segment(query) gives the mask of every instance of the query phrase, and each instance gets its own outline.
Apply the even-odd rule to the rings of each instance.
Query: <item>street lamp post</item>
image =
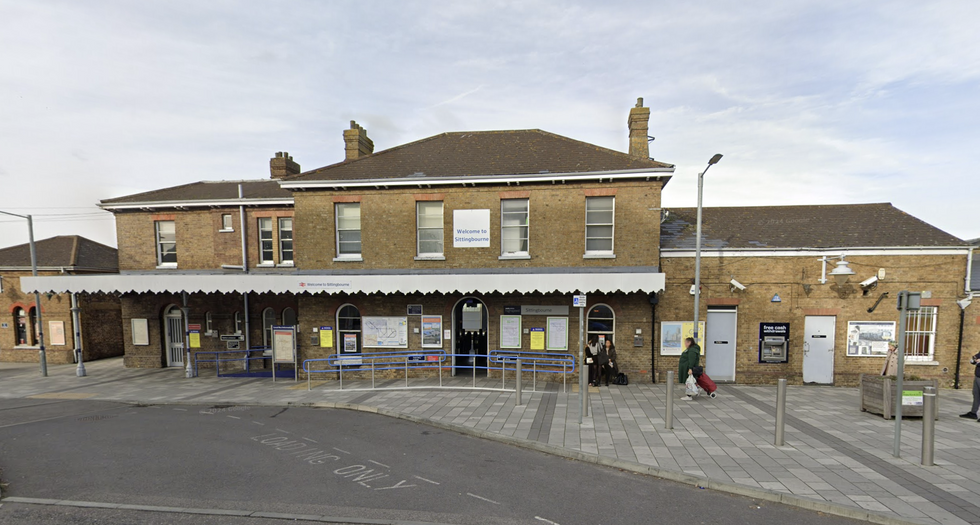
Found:
[[[700,345],[699,333],[698,331],[699,325],[700,271],[702,224],[702,205],[703,179],[710,166],[715,164],[721,160],[723,154],[716,154],[711,157],[705,170],[698,175],[698,195],[697,206],[696,239],[695,274],[694,293],[694,314],[693,337],[696,343]]]
[[[40,295],[39,291],[35,290],[35,302],[37,329],[38,334],[40,370],[43,377],[47,377],[47,371],[46,354],[44,344],[43,317],[40,301]],[[37,260],[33,229],[32,215],[21,215],[3,211],[0,211],[1,214],[22,218],[27,220],[29,236],[29,242],[32,271],[32,276],[37,277]]]

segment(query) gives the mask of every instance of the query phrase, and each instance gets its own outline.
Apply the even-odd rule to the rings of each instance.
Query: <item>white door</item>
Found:
[[[735,382],[736,357],[737,310],[708,310],[707,315],[704,340],[704,365],[705,371],[714,381]]]
[[[184,330],[181,312],[176,307],[168,311],[164,318],[165,328],[166,332],[165,337],[167,362],[167,366],[172,367],[176,367],[183,366],[184,362]]]
[[[832,316],[807,316],[805,320],[803,352],[803,383],[833,384],[834,376],[835,341],[836,318]]]

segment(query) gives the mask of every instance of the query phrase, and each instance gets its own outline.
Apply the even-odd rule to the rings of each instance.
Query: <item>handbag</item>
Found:
[[[593,359],[591,357],[587,357],[586,360],[586,364],[591,364],[593,363]]]
[[[698,395],[698,387],[696,381],[693,375],[689,375],[685,383],[686,389],[686,395],[694,397]]]
[[[609,363],[609,358],[607,352],[603,349],[604,350],[600,350],[597,356],[598,362],[598,364],[604,366],[608,363]]]

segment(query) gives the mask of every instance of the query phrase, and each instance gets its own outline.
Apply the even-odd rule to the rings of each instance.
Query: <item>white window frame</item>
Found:
[[[270,307],[263,309],[262,314],[263,338],[263,346],[271,349],[272,341],[272,327],[276,325],[276,317],[275,310]],[[266,321],[270,321],[269,317],[271,317],[271,323]]]
[[[294,266],[295,250],[293,230],[295,222],[292,217],[280,217],[277,222],[279,230],[278,229],[279,238],[278,240],[279,266]],[[284,245],[288,242],[289,246],[288,251]],[[284,233],[288,232],[288,240],[284,234]],[[288,229],[283,226],[288,222]],[[289,255],[287,258],[287,250]]]
[[[597,196],[593,197],[586,197],[585,216],[585,253],[584,258],[614,258],[615,241],[615,196]],[[597,203],[601,200],[610,199],[612,203],[611,216],[612,220],[608,223],[589,222],[589,207],[590,203]],[[589,232],[590,227],[606,227],[610,227],[611,231],[609,239],[610,247],[608,250],[588,250],[589,239],[606,239],[606,237],[600,237],[594,236],[590,237]]]
[[[221,227],[218,232],[234,232],[233,219],[232,214],[221,214]]]
[[[273,236],[273,217],[261,217],[257,218],[258,234],[258,246],[259,266],[273,266],[275,263],[274,259],[275,255],[275,244]],[[267,252],[269,256],[268,260],[265,257]],[[264,234],[268,234],[268,238],[264,238]]]
[[[356,353],[361,353],[363,350],[362,344],[363,344],[362,336],[363,330],[363,317],[359,308],[350,303],[344,303],[337,309],[336,314],[337,339],[335,343],[337,346],[336,353],[345,353],[344,348],[344,334],[356,334]],[[353,308],[357,313],[359,329],[354,329],[346,330],[341,322],[341,312],[348,307]],[[354,317],[346,316],[343,319],[354,319]]]
[[[161,220],[154,221],[155,239],[157,263],[157,268],[176,268],[179,260],[177,250],[176,225],[174,220]],[[160,227],[163,223],[168,223],[172,225],[173,229],[173,241],[162,241]],[[163,262],[163,246],[166,244],[172,244],[175,261],[171,262]]]
[[[239,311],[235,311],[233,316],[234,328],[234,334],[242,334],[242,313]]]
[[[205,311],[205,335],[211,335],[213,332],[213,319],[211,311]]]
[[[938,307],[932,306],[924,306],[917,310],[911,310],[907,311],[906,326],[905,355],[906,362],[922,362],[933,363],[934,359],[937,323],[938,319]]]
[[[363,240],[360,217],[361,207],[358,201],[353,203],[335,203],[335,222],[336,256],[335,261],[362,261]],[[352,232],[357,231],[359,235],[359,239],[357,242],[357,252],[344,253],[341,248],[343,244],[353,244],[353,241],[341,241],[342,232]],[[342,214],[342,210],[352,210],[357,209],[357,228],[346,227],[342,227],[341,223],[342,215],[344,219],[353,219],[353,217],[347,217],[346,214]]]
[[[517,199],[501,199],[500,204],[500,211],[501,215],[500,224],[500,248],[501,252],[500,259],[529,259],[529,222],[530,214],[528,198]],[[506,225],[506,215],[517,215],[521,212],[507,211],[505,213],[504,207],[505,203],[514,203],[517,202],[524,202],[524,220],[523,224],[517,225]],[[514,231],[515,229],[518,233],[518,240],[523,240],[526,248],[525,250],[509,251],[505,250],[505,241],[508,240],[505,232]],[[521,238],[520,233],[522,229],[524,234]]]
[[[444,259],[445,243],[445,209],[443,201],[416,201],[416,208],[417,251],[417,259],[435,259],[439,260]],[[420,225],[421,211],[423,207],[433,204],[438,202],[439,208],[439,212],[440,224],[438,228],[434,227],[423,227]],[[442,249],[438,252],[425,252],[421,250],[422,236],[422,231],[433,231],[437,229],[440,233],[439,243]]]
[[[597,303],[590,306],[589,307],[586,317],[586,342],[590,339],[593,334],[598,336],[599,335],[607,336],[615,342],[615,337],[616,315],[615,310],[607,304],[603,303]],[[608,309],[612,316],[611,318],[601,317],[597,317],[597,319],[612,319],[612,326],[610,331],[603,331],[591,330],[591,321],[593,318],[593,310],[598,307],[604,307]]]

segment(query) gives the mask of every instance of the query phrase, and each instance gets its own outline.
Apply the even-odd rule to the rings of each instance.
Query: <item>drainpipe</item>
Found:
[[[649,334],[651,345],[651,373],[652,383],[657,384],[657,373],[655,365],[656,349],[655,335],[656,322],[655,318],[656,312],[656,306],[658,302],[658,298],[653,292],[649,297],[651,308],[651,319],[650,336]]]
[[[239,182],[238,187],[240,222],[241,243],[242,251],[242,267],[243,273],[248,274],[247,251],[247,246],[246,223],[243,190],[243,186]],[[246,356],[248,356],[247,352],[250,348],[250,338],[249,309],[248,290],[242,293],[244,309],[243,313],[244,317],[244,344],[246,352]],[[248,361],[246,361],[246,366],[248,365]]]

